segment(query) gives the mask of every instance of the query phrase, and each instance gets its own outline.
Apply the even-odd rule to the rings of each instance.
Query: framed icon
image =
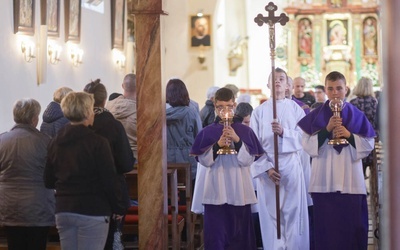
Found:
[[[196,16],[190,16],[190,25],[191,23],[189,35],[190,33],[190,46],[193,47],[197,47],[201,46],[210,47],[211,45],[212,32],[211,31],[211,17],[210,15],[206,15],[200,16],[194,15]]]
[[[80,42],[81,24],[81,0],[66,0],[64,1],[65,7],[64,5],[65,11],[65,40],[66,42],[70,41],[78,43]]]
[[[112,45],[112,49],[116,48],[117,49],[123,50],[124,46],[124,36],[125,12],[125,0],[111,0],[111,23]]]
[[[55,37],[59,37],[59,33],[60,13],[60,0],[47,0],[47,24],[48,36]]]
[[[34,35],[35,19],[35,0],[15,0],[13,1],[14,15],[14,31],[15,35],[17,33],[25,35]]]

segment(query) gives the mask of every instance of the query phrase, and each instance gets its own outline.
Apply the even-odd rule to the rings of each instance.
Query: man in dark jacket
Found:
[[[214,96],[216,91],[220,88],[219,87],[213,86],[207,90],[207,99],[205,103],[205,106],[201,109],[200,114],[201,119],[203,128],[214,122],[215,118],[215,117]]]

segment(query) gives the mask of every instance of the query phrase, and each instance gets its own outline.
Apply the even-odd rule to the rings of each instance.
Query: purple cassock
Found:
[[[190,154],[196,156],[200,155],[207,151],[211,147],[218,141],[222,134],[222,131],[224,127],[220,122],[221,118],[217,116],[215,122],[206,127],[202,129],[196,137],[191,150]],[[242,141],[246,145],[250,155],[255,155],[257,160],[264,152],[264,151],[258,139],[251,128],[243,124],[235,117],[231,126]]]
[[[299,100],[293,96],[292,95],[292,100],[297,103],[300,107],[304,107],[302,106],[307,105],[305,103]],[[305,108],[307,109],[303,109],[306,115],[310,113],[310,108]]]
[[[221,204],[210,202],[204,204],[204,243],[205,249],[215,250],[218,249],[243,249],[256,250],[256,243],[250,203],[246,203],[243,205],[235,205],[228,203]],[[198,134],[192,146],[191,155],[199,156],[205,153],[217,143],[221,136],[223,131],[224,125],[220,123],[221,118],[217,116],[215,122],[202,129]],[[264,154],[264,150],[255,134],[251,128],[241,123],[240,119],[234,117],[231,126],[244,144],[250,155],[255,156],[257,158]],[[248,166],[248,175],[238,176],[233,182],[240,180],[243,178],[250,178],[245,182],[235,183],[231,184],[241,190],[253,190],[250,174],[250,170]],[[198,190],[203,189],[205,186],[214,184],[218,186],[218,182],[209,182],[205,183],[206,174],[199,178],[200,174],[196,176],[196,185],[202,185]],[[239,155],[230,155],[223,159],[227,159],[226,164],[232,164],[231,158],[239,157]],[[216,160],[217,164],[222,164],[223,160],[220,161],[219,156]],[[242,168],[238,166],[230,166],[232,170]],[[203,192],[198,191],[202,195],[201,202],[203,203],[204,199]],[[216,178],[217,175],[210,173],[213,177],[208,178],[211,179]],[[241,175],[241,170],[239,170],[236,174]],[[217,168],[222,167],[222,165],[216,165]],[[221,185],[226,185],[224,180]],[[211,172],[208,167],[207,173]],[[228,180],[231,177],[226,176]],[[222,188],[221,192],[225,192]],[[234,191],[229,193],[236,193]]]
[[[356,107],[345,101],[341,112],[342,122],[343,126],[350,132],[357,135],[370,138],[375,136],[375,132],[371,124],[363,113]],[[310,135],[316,133],[327,126],[331,117],[333,116],[333,112],[329,106],[329,99],[325,103],[311,112],[298,122],[299,127],[305,132]],[[347,145],[335,145],[334,148],[340,153],[343,147],[349,146]],[[330,133],[327,139],[332,139],[332,133]]]
[[[368,212],[366,198],[366,194],[352,193],[343,193],[339,191],[335,192],[311,192],[314,204],[314,229],[315,249],[333,250],[340,249],[367,249],[368,239]],[[348,131],[361,137],[370,138],[375,136],[374,129],[364,114],[356,107],[349,103],[345,102],[341,111],[342,123]],[[329,100],[322,105],[311,112],[299,121],[298,125],[306,134],[313,135],[326,127],[333,113],[329,106]],[[336,145],[332,147],[340,154],[343,148],[350,145]],[[343,181],[347,178],[353,178],[356,176],[342,176]],[[332,132],[327,138],[332,139]],[[359,166],[361,169],[361,160],[359,160]],[[349,166],[353,166],[353,161]],[[325,178],[320,176],[319,178]]]

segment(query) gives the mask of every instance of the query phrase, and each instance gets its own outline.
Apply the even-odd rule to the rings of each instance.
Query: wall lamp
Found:
[[[49,44],[48,47],[48,55],[49,61],[50,63],[55,65],[56,63],[57,65],[60,60],[61,53],[62,49],[61,46],[54,44]]]
[[[83,50],[76,46],[71,46],[70,49],[70,58],[72,62],[73,66],[79,66],[77,65],[82,64],[83,52]]]
[[[121,69],[125,68],[126,58],[124,54],[120,51],[115,49],[113,49],[113,58],[115,63],[119,69]]]
[[[206,61],[206,57],[204,53],[205,48],[203,47],[205,46],[201,45],[199,47],[199,55],[197,57],[199,63],[202,64]]]
[[[35,51],[34,44],[30,42],[26,41],[22,41],[21,44],[21,50],[23,54],[24,60],[27,62],[31,62],[35,57],[34,55]]]
[[[205,14],[203,14],[203,9],[199,9],[201,10],[198,10],[197,15],[196,13],[197,17],[201,17]]]

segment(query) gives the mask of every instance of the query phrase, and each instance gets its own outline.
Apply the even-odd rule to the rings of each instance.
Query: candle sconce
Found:
[[[60,60],[61,52],[61,47],[55,44],[49,44],[48,47],[48,55],[49,61],[50,63],[55,65],[56,63],[57,65]]]
[[[27,62],[31,62],[35,57],[35,47],[33,43],[25,41],[22,41],[21,44],[21,51],[23,55],[25,61]]]

